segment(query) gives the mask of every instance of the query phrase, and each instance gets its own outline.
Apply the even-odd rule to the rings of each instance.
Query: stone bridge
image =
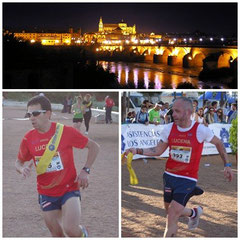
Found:
[[[121,51],[122,52],[126,51],[134,53],[139,55],[143,55],[145,60],[150,60],[156,63],[161,63],[171,65],[181,65],[184,67],[202,67],[205,59],[214,59],[213,62],[215,62],[215,68],[230,67],[231,62],[237,61],[238,51],[236,46],[226,46],[220,47],[210,46],[212,47],[204,46],[152,46],[139,46],[135,45],[129,46],[108,46],[102,45],[99,49],[99,51],[108,51],[112,54],[117,51]]]

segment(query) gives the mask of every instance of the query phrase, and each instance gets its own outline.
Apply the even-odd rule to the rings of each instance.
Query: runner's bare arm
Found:
[[[18,159],[17,159],[15,164],[16,170],[19,174],[23,175],[24,178],[29,177],[31,174],[31,168],[33,164],[33,162],[31,162],[28,166],[24,166],[24,162],[23,162]]]
[[[90,139],[89,139],[87,144],[86,147],[87,149],[88,147],[88,153],[87,160],[85,164],[85,167],[90,168],[94,162],[98,154],[99,153],[100,147],[96,142]]]
[[[166,143],[161,140],[156,147],[150,148],[143,148],[145,149],[139,148],[131,148],[126,150],[126,154],[129,154],[127,153],[132,152],[134,155],[137,154],[148,156],[159,156],[167,149],[168,145],[168,143]]]
[[[219,153],[222,160],[223,160],[224,166],[226,165],[225,164],[229,163],[228,158],[228,156],[225,148],[221,140],[215,136],[214,136],[210,143],[214,144],[216,147]],[[226,178],[230,181],[232,180],[233,176],[233,175],[231,167],[225,167],[224,168],[224,174],[225,178]]]
[[[95,160],[98,154],[100,148],[98,144],[95,142],[89,139],[87,144],[86,147],[87,149],[88,147],[88,153],[87,160],[84,166],[84,167],[88,168],[92,168],[91,167]],[[82,187],[83,189],[88,187],[88,173],[84,170],[82,169],[80,173],[77,177],[75,181],[76,182],[78,182],[79,188]]]

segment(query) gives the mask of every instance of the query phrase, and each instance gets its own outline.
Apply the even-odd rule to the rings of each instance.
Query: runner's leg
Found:
[[[87,133],[89,129],[89,125],[91,117],[91,112],[88,112],[84,114],[84,121],[86,129],[86,131]]]
[[[81,206],[80,202],[79,197],[72,197],[68,199],[62,207],[62,211],[63,227],[64,231],[68,237],[82,237],[82,233],[80,225],[81,217]]]
[[[179,218],[182,214],[184,210],[184,206],[173,200],[170,204],[168,208],[167,215],[167,219],[166,228],[164,233],[164,237],[176,237],[176,235],[178,227],[178,222]]]
[[[53,210],[49,211],[44,211],[43,214],[44,220],[46,225],[51,233],[53,237],[65,237],[61,224],[61,210]]]

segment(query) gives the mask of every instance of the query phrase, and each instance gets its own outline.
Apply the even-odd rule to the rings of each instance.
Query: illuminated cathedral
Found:
[[[127,25],[123,20],[121,22],[113,24],[105,23],[103,23],[103,20],[101,16],[99,22],[98,27],[98,31],[96,32],[89,33],[85,33],[83,37],[84,38],[84,42],[87,43],[91,44],[96,42],[102,44],[103,42],[110,41],[128,40],[135,39],[136,37],[136,25],[131,26],[133,27]]]
[[[98,32],[101,33],[107,34],[116,33],[121,33],[123,35],[131,35],[131,34],[135,35],[136,33],[136,25],[134,25],[131,27],[126,24],[123,20],[119,23],[113,24],[103,24],[102,16],[101,18],[100,16]]]

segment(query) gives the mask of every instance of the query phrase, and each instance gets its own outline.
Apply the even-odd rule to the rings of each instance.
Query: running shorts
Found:
[[[165,172],[163,176],[164,190],[163,188],[164,194],[164,202],[170,203],[173,200],[184,206],[185,206],[192,195],[191,194],[194,189],[196,185],[196,181],[190,180],[185,178],[172,176],[166,173]]]
[[[53,197],[39,194],[39,202],[40,206],[43,211],[60,210],[67,200],[72,197],[79,197],[79,198],[81,202],[81,197],[80,192],[81,191],[78,190],[74,191],[68,192],[63,195],[59,197]]]

